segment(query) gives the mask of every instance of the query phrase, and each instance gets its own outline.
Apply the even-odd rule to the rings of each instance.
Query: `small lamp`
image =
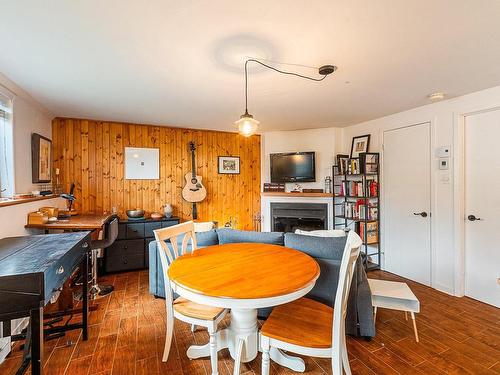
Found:
[[[247,109],[245,113],[245,114],[241,115],[239,120],[235,122],[235,124],[238,128],[239,133],[244,136],[247,137],[251,136],[256,133],[258,129],[259,121],[254,119],[252,115],[248,113]]]
[[[73,202],[77,199],[74,195],[74,191],[75,185],[76,184],[72,183],[68,194],[64,193],[60,195],[60,196],[68,201],[68,209],[66,214],[60,214],[59,217],[63,218],[67,218],[71,217],[72,209]]]

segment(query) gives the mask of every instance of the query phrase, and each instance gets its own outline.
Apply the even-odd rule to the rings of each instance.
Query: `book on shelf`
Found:
[[[350,162],[348,166],[347,174],[360,174],[360,166],[359,159],[350,159]]]
[[[368,193],[370,197],[378,197],[378,182],[374,180],[372,180],[369,182],[369,186]]]
[[[263,186],[263,191],[266,192],[285,192],[285,184],[283,183],[264,183]]]
[[[362,181],[342,181],[340,185],[340,189],[339,196],[360,197],[378,197],[378,184],[375,180],[366,181],[368,186],[365,193]]]
[[[360,161],[358,158],[350,158],[346,155],[337,155],[337,171],[338,175],[351,174],[361,174]]]
[[[337,159],[337,173],[338,175],[342,175],[346,174],[348,161],[349,161],[349,155],[338,154],[336,157]]]
[[[344,202],[344,216],[347,218],[359,220],[378,220],[378,209],[376,205],[366,204],[365,200],[358,200],[355,202]]]
[[[365,222],[359,222],[358,229],[357,231],[361,238],[364,243],[369,244],[373,244],[378,243],[378,222],[367,222],[366,225],[366,238],[365,235]]]
[[[371,174],[377,174],[378,172],[379,160],[379,154],[377,153],[360,153],[359,158],[362,173]]]

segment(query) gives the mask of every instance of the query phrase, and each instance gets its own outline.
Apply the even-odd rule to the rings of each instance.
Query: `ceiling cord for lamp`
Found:
[[[265,63],[254,58],[250,58],[245,61],[244,71],[245,73],[245,113],[241,115],[239,120],[235,121],[235,124],[238,128],[240,134],[248,137],[256,133],[260,122],[254,119],[252,115],[248,113],[248,63],[252,62],[256,63],[281,74],[294,76],[305,79],[317,82],[323,81],[326,77],[336,71],[337,67],[333,65],[324,65],[316,68],[321,78],[318,78],[304,75],[279,69]],[[291,63],[286,65],[292,65]]]
[[[282,74],[295,76],[313,81],[319,82],[324,80],[329,74],[323,74],[321,78],[317,78],[303,75],[297,73],[285,71],[279,69],[264,63],[256,59],[251,58],[246,60],[245,65],[245,114],[248,114],[248,69],[247,67],[249,62],[254,62]],[[318,68],[301,65],[300,66],[311,68],[318,69]],[[332,73],[336,68],[337,67],[332,67]],[[287,65],[292,65],[291,63]],[[293,65],[297,65],[299,64],[295,64]]]

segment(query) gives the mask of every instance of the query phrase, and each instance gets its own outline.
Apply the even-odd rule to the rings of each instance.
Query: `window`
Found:
[[[8,97],[0,93],[0,197],[11,197],[13,194],[13,159],[12,161],[13,149],[12,122],[12,100]]]

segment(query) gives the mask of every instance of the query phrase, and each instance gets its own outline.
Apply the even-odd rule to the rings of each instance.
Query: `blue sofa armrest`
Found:
[[[152,241],[149,245],[149,293],[157,297],[165,298],[164,281],[163,276],[163,271],[161,263],[157,249],[157,245],[156,241]]]

